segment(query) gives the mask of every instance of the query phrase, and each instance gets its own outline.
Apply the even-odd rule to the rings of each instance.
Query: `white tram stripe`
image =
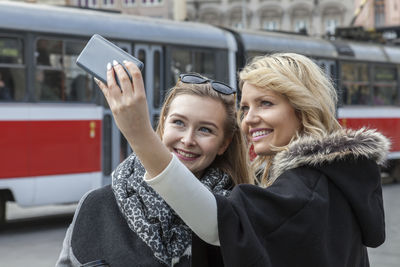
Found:
[[[101,172],[93,172],[89,173],[82,173],[58,175],[54,175],[30,177],[6,178],[0,178],[0,189],[5,189],[10,190],[14,197],[17,204],[24,206],[31,206],[53,204],[60,204],[78,202],[81,197],[88,191],[102,186],[109,183],[110,179],[106,179]]]
[[[400,108],[398,107],[382,107],[362,106],[358,107],[352,106],[354,107],[343,107],[339,108],[338,113],[338,117],[341,118],[400,118]]]
[[[57,104],[13,103],[0,103],[0,121],[21,121],[26,120],[30,121],[37,120],[102,120],[103,108],[93,104]]]

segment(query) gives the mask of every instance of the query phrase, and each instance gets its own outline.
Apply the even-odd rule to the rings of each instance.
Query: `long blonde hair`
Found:
[[[156,131],[161,140],[164,132],[165,122],[171,103],[178,95],[193,95],[201,97],[207,97],[218,101],[223,104],[227,114],[224,127],[224,138],[231,138],[232,140],[228,147],[222,155],[217,155],[210,167],[218,168],[230,175],[234,183],[234,184],[249,183],[254,183],[253,173],[250,169],[246,144],[244,137],[238,125],[236,118],[236,102],[235,94],[229,95],[224,95],[217,92],[211,87],[210,83],[196,84],[190,84],[179,81],[173,88],[170,89],[167,97],[164,102],[161,112],[159,122]]]
[[[329,77],[310,59],[304,56],[293,53],[278,53],[254,58],[239,74],[240,80],[240,89],[245,82],[260,88],[264,88],[275,92],[286,97],[300,119],[301,127],[288,145],[295,140],[305,135],[313,136],[318,138],[342,128],[336,118],[337,93]],[[268,172],[273,156],[258,156],[255,160],[253,165],[257,169],[263,168],[261,183],[265,185],[269,185],[274,181],[268,181]],[[287,146],[273,148],[276,152],[286,150]],[[243,114],[239,114],[240,119]]]

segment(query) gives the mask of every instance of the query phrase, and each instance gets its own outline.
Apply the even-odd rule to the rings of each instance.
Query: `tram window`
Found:
[[[160,115],[159,114],[155,114],[153,117],[153,127],[155,131],[158,126],[159,120]]]
[[[341,66],[342,92],[342,100],[344,105],[365,105],[369,104],[370,94],[368,75],[368,65],[365,63],[342,63]]]
[[[36,44],[36,61],[37,65],[50,66],[57,68],[61,68],[62,66],[62,41],[58,40],[40,39],[39,39]]]
[[[178,82],[179,74],[184,73],[190,72],[192,71],[191,58],[191,54],[189,50],[178,49],[174,49],[170,52],[172,52],[171,72],[172,78],[171,80],[173,84],[170,85],[173,86]]]
[[[160,107],[161,103],[161,61],[160,54],[159,50],[154,52],[153,69],[153,104],[155,108],[156,108]]]
[[[142,72],[142,76],[144,79],[144,84],[146,87],[146,64],[147,66],[146,58],[146,54],[145,50],[141,49],[138,52],[138,58],[144,65],[144,67],[141,72]]]
[[[194,72],[200,73],[211,79],[215,79],[215,72],[216,74],[215,66],[214,57],[213,53],[209,52],[194,52],[194,59],[193,66]]]
[[[36,99],[48,101],[60,101],[62,98],[62,91],[63,87],[62,86],[63,76],[61,71],[45,70],[37,70],[36,74],[35,89],[35,95]]]
[[[20,101],[24,99],[26,91],[25,88],[25,70],[23,52],[23,44],[22,40],[18,38],[0,37],[0,101]]]
[[[85,72],[80,68],[76,64],[76,60],[78,56],[83,49],[86,44],[82,42],[78,42],[66,41],[65,44],[65,52],[63,58],[63,67],[65,75],[66,80],[65,82],[66,88],[65,92],[66,96],[66,100],[71,101],[82,101],[84,102],[89,101],[93,98],[94,94],[93,89],[93,80],[90,75]]]
[[[171,73],[172,77],[170,86],[174,86],[178,80],[179,74],[184,73],[196,72],[206,76],[207,77],[213,79],[216,73],[215,66],[215,60],[216,56],[213,52],[205,51],[192,50],[173,48],[171,51]]]
[[[373,105],[399,105],[398,101],[397,82],[396,67],[380,66],[374,66],[373,71],[374,76],[373,93]]]
[[[36,72],[35,95],[35,100],[46,101],[69,101],[74,102],[78,101],[83,102],[91,101],[94,95],[93,86],[93,82],[91,76],[78,67],[75,62],[79,54],[85,46],[85,42],[63,40],[47,39],[42,38],[37,40],[36,45]]]

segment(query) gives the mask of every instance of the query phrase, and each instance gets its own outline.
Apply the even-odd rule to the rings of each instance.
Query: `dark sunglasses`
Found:
[[[180,74],[179,79],[181,82],[191,84],[200,84],[210,82],[211,87],[216,91],[222,94],[226,95],[230,95],[236,93],[236,90],[226,84],[221,82],[208,79],[205,78],[196,74]]]

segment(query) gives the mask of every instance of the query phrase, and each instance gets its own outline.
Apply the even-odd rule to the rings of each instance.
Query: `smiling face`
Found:
[[[241,128],[250,142],[254,144],[254,150],[257,155],[270,155],[276,153],[271,150],[271,145],[279,147],[287,145],[300,127],[301,123],[293,108],[287,99],[283,96],[270,90],[262,89],[245,82],[242,89],[241,110],[243,117],[241,124]]]
[[[226,117],[226,112],[222,103],[208,97],[203,97],[185,94],[176,96],[171,102],[167,116],[166,116],[162,140],[169,150],[175,154],[184,164],[191,171],[199,178],[200,178],[204,171],[214,160],[217,155],[222,155],[230,143],[224,136],[224,124]]]

